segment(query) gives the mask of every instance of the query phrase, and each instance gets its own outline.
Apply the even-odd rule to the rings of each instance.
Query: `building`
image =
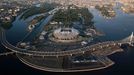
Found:
[[[73,42],[77,40],[79,35],[79,31],[73,28],[58,28],[60,29],[56,29],[53,33],[53,36],[56,41],[59,42]]]

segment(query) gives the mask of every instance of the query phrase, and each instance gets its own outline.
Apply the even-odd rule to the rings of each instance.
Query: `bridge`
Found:
[[[14,52],[6,52],[4,53],[0,53],[0,56],[4,56],[7,55],[5,56],[16,53]]]
[[[134,45],[134,33],[132,32],[133,33],[129,36],[122,40],[119,41],[122,43],[127,43],[132,46]]]
[[[43,56],[41,57],[48,56],[58,56],[56,57],[60,56],[64,56],[68,55],[71,56],[77,54],[75,55],[79,54],[83,54],[89,52],[93,52],[97,50],[103,50],[103,47],[109,47],[120,46],[125,43],[133,44],[132,43],[134,42],[133,39],[134,41],[133,32],[131,36],[130,36],[126,38],[131,38],[127,40],[124,39],[120,41],[110,41],[99,43],[89,46],[77,49],[65,51],[61,51],[57,52],[55,51],[51,52],[45,51],[35,51],[24,49],[19,48],[15,46],[14,46],[7,41],[6,38],[5,32],[2,28],[1,30],[2,30],[0,34],[1,34],[1,38],[0,39],[3,45],[4,46],[8,49],[13,51],[14,52],[22,54],[25,54],[31,56]]]

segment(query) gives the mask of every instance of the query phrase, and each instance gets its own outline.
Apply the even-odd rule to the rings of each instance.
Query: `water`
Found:
[[[20,62],[15,55],[7,56],[8,57],[4,56],[0,57],[0,74],[2,73],[4,75],[22,75],[26,74],[33,75],[48,75],[59,74],[63,75],[63,74],[67,75],[71,74],[84,75],[116,75],[114,74],[122,75],[120,74],[124,75],[128,74],[129,75],[134,75],[134,51],[132,48],[131,50],[124,52],[120,53],[116,53],[116,54],[110,56],[110,57],[116,64],[106,69],[101,70],[97,71],[88,72],[72,73],[54,73],[46,72],[34,69]],[[130,32],[134,32],[134,15],[130,14],[123,13],[120,9],[114,9],[116,12],[116,17],[113,18],[108,20],[103,17],[98,11],[94,9],[90,9],[94,16],[94,20],[96,28],[99,30],[103,31],[106,35],[100,38],[103,40],[115,40],[124,39],[122,38],[126,37],[132,33]],[[15,45],[18,41],[19,42],[28,32],[26,28],[27,28],[27,23],[21,20],[18,20],[14,22],[12,28],[11,27],[8,31],[7,29],[7,40],[11,43]],[[3,53],[6,49],[0,45],[1,53],[2,51]]]

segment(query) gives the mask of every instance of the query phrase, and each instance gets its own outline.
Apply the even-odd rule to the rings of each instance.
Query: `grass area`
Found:
[[[92,19],[93,19],[93,16],[91,12],[90,14],[90,11],[86,8],[73,7],[69,8],[68,6],[68,9],[60,9],[54,16],[52,20],[52,21],[61,22],[64,24],[49,24],[45,26],[45,30],[48,31],[53,30],[60,27],[73,27],[77,26],[72,23],[75,22],[79,22],[82,27],[75,28],[77,29],[81,32],[81,34],[80,32],[81,37],[86,38],[90,36],[85,36],[87,35],[83,34],[86,29],[91,28],[95,29],[95,26],[93,25],[94,23]]]
[[[85,25],[89,25],[92,21],[93,17],[92,13],[89,12],[87,8],[83,8],[79,10],[82,15],[82,17],[83,17],[85,21]]]
[[[5,29],[10,29],[12,26],[12,22],[5,22],[1,24],[1,28],[2,27]]]
[[[60,10],[54,15],[53,20],[57,22],[61,22],[65,23],[70,22],[79,21],[80,19],[80,18],[77,11],[74,9],[70,9],[65,11],[61,9],[62,10]]]
[[[32,24],[32,25],[37,23],[41,21],[43,19],[44,19],[45,16],[39,16],[35,17],[31,22],[30,20],[30,24]]]
[[[60,9],[62,10],[60,10],[54,15],[53,20],[53,21],[60,22],[64,23],[65,27],[67,24],[67,26],[71,24],[73,22],[81,22],[82,21],[81,18],[81,16],[84,20],[85,25],[89,25],[90,23],[91,21],[92,23],[93,16],[88,10],[87,8],[80,8],[76,7],[73,9],[72,10],[69,6],[67,10]]]
[[[16,17],[12,17],[11,21],[4,21],[0,23],[1,27],[3,27],[5,29],[10,29],[13,25],[11,24],[15,21]]]
[[[95,8],[100,11],[103,16],[110,17],[114,17],[115,16],[114,12],[112,15],[109,11],[109,10],[113,10],[112,7],[112,5],[107,5],[109,6],[105,6],[99,7],[101,6],[96,6]]]
[[[24,20],[31,16],[41,13],[45,13],[46,11],[46,9],[44,8],[33,7],[31,8],[23,14],[20,18],[20,19],[24,19]]]
[[[41,5],[41,7],[38,7],[34,6],[28,9],[20,18],[20,19],[24,19],[24,20],[31,16],[38,14],[45,13],[55,8],[53,7],[55,6],[48,4],[43,4],[45,5]]]

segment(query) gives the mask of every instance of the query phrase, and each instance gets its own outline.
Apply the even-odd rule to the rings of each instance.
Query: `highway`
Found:
[[[89,46],[78,49],[70,50],[66,51],[52,52],[46,52],[42,50],[43,51],[35,51],[23,49],[16,47],[12,45],[6,40],[5,31],[2,30],[1,33],[1,38],[0,39],[3,45],[4,46],[10,50],[12,50],[12,51],[17,53],[29,55],[36,56],[44,56],[42,57],[47,56],[63,56],[70,55],[68,56],[75,54],[82,54],[88,52],[94,52],[94,51],[103,49],[103,47],[112,47],[113,46],[114,48],[115,45],[118,46],[116,45],[121,46],[122,43],[120,43],[117,41],[110,41],[99,43]]]

